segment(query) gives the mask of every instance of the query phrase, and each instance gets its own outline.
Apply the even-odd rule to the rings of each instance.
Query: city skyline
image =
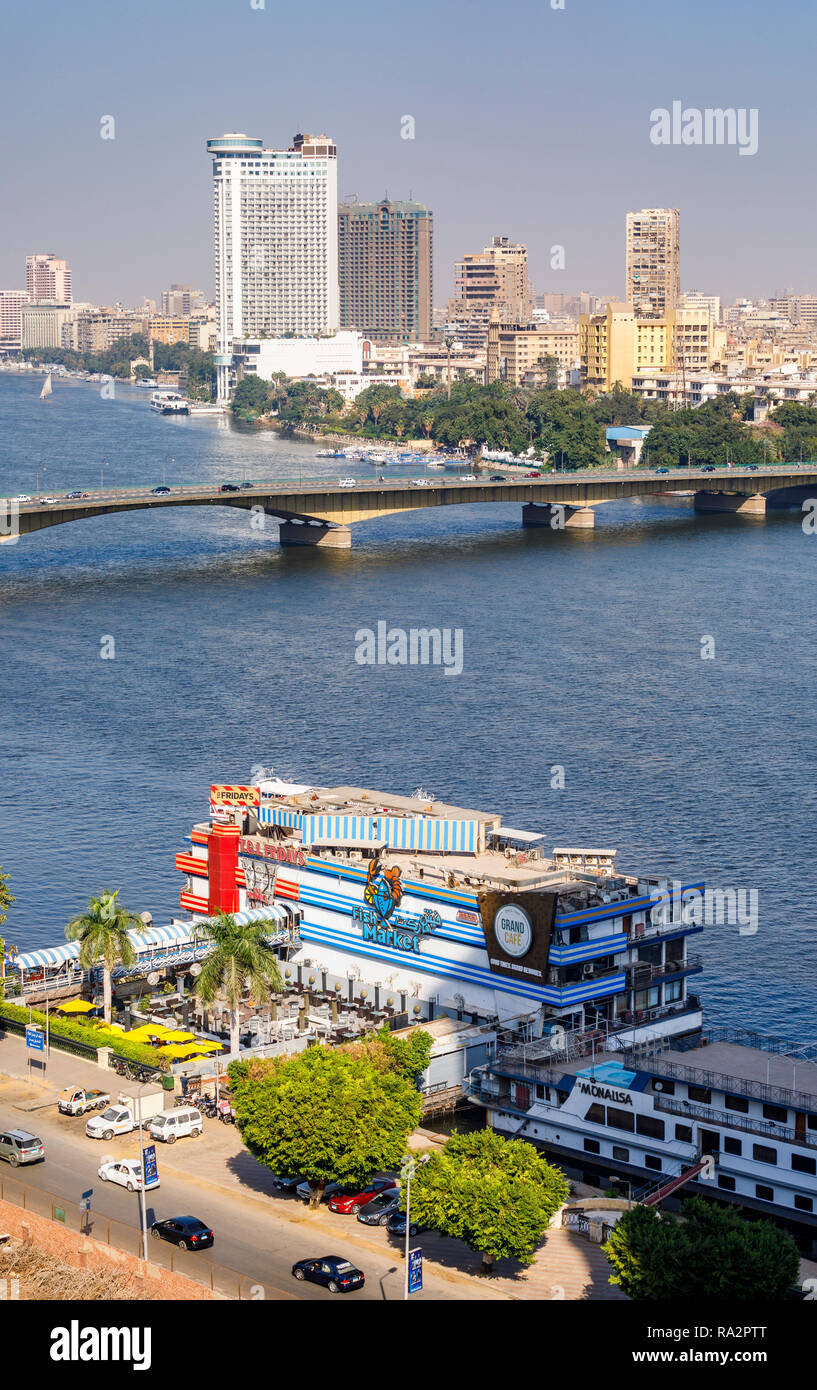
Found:
[[[517,29],[495,33],[488,74],[475,23],[492,12],[479,0],[472,8],[474,33],[420,0],[411,33],[402,35],[400,67],[390,60],[395,18],[364,2],[350,23],[319,3],[325,41],[302,62],[297,18],[236,3],[226,45],[214,44],[216,6],[202,0],[195,28],[148,0],[137,17],[79,0],[67,64],[64,39],[46,25],[37,70],[53,55],[55,70],[36,122],[25,121],[6,157],[6,188],[0,254],[0,284],[20,289],[20,266],[32,249],[52,249],[73,267],[76,297],[97,302],[138,302],[172,280],[190,280],[213,295],[212,212],[203,142],[213,130],[258,130],[272,146],[286,147],[295,130],[330,130],[339,150],[339,199],[415,198],[435,214],[435,304],[451,297],[454,261],[499,233],[528,245],[531,278],[538,292],[579,291],[624,294],[621,228],[627,211],[640,207],[680,207],[684,228],[681,285],[729,299],[816,288],[807,233],[813,195],[797,172],[806,160],[808,54],[816,20],[800,1],[786,6],[794,23],[769,36],[751,20],[768,14],[760,4],[722,5],[716,14],[695,0],[677,17],[636,0],[622,12],[594,0],[567,0],[564,11],[530,3],[520,11],[527,42],[520,48]],[[651,140],[651,114],[682,97],[684,108],[758,110],[758,150],[750,159],[734,146],[660,145]],[[24,56],[7,79],[7,101],[25,112],[32,76]],[[502,102],[503,121],[490,118],[471,79],[478,59]],[[5,18],[9,47],[25,54],[23,12]],[[223,65],[231,40],[242,61],[233,79]],[[273,99],[266,78],[271,58],[284,52],[290,61],[276,66]],[[623,64],[631,65],[635,80],[611,87]],[[552,247],[564,247],[564,270],[551,270]],[[169,99],[144,99],[148,85]]]

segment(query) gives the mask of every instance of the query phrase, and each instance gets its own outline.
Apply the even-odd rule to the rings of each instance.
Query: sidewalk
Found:
[[[422,1234],[423,1255],[439,1277],[469,1286],[475,1299],[595,1300],[624,1299],[620,1291],[608,1283],[610,1269],[600,1249],[572,1230],[550,1230],[531,1267],[524,1268],[510,1259],[500,1259],[492,1276],[480,1276],[481,1258],[458,1242],[428,1231]],[[243,1147],[237,1128],[205,1118],[203,1138],[176,1146],[162,1146],[162,1167],[200,1187],[264,1209],[267,1214],[295,1226],[305,1226],[337,1237],[339,1221],[324,1208],[314,1212],[295,1198],[279,1195],[272,1186],[272,1174]],[[116,1092],[119,1077],[80,1059],[52,1050],[45,1077],[33,1070],[29,1089],[24,1038],[8,1034],[0,1040],[0,1074],[26,1083],[16,1100],[6,1085],[0,1092],[18,1109],[32,1113],[54,1106],[60,1089],[70,1084],[83,1084]],[[344,1240],[378,1255],[399,1250],[383,1228],[366,1227],[352,1218],[343,1218]],[[113,1142],[117,1150],[130,1151],[132,1135]]]

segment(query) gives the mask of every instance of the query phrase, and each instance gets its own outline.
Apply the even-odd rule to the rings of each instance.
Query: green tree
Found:
[[[695,1299],[722,1302],[737,1300],[781,1300],[797,1278],[800,1258],[793,1237],[767,1220],[745,1221],[736,1209],[694,1197],[685,1200],[680,1219],[639,1204],[622,1215],[603,1248],[614,1271],[609,1279],[632,1299],[661,1301]]]
[[[419,1167],[411,1185],[412,1219],[460,1241],[482,1255],[484,1273],[491,1273],[495,1259],[506,1255],[529,1265],[553,1215],[568,1197],[569,1185],[561,1170],[548,1164],[531,1144],[522,1140],[507,1140],[488,1127],[474,1133],[452,1135],[444,1150]]]
[[[270,992],[282,989],[283,983],[278,959],[266,939],[276,924],[266,919],[239,925],[233,914],[218,912],[214,918],[194,928],[194,938],[212,940],[215,949],[205,958],[197,983],[197,994],[205,1004],[210,1004],[218,997],[225,997],[230,1011],[230,1050],[237,1055],[239,1048],[239,1005],[244,992],[247,988],[252,1002],[259,1007],[267,1002]]]
[[[117,902],[119,890],[105,890],[96,898],[91,897],[86,911],[71,919],[66,928],[66,939],[80,942],[79,962],[86,971],[102,962],[103,978],[104,1018],[107,1023],[111,1022],[112,970],[119,964],[130,966],[135,962],[135,952],[128,935],[129,930],[144,931],[145,925],[141,918]]]
[[[412,1028],[406,1038],[397,1037],[385,1024],[381,1029],[367,1034],[361,1040],[345,1044],[343,1049],[353,1056],[366,1058],[380,1071],[394,1071],[406,1081],[416,1086],[417,1080],[429,1065],[433,1041],[430,1035],[420,1028]]]
[[[397,1168],[405,1151],[407,1137],[420,1120],[422,1100],[417,1088],[393,1067],[381,1071],[367,1056],[355,1056],[342,1049],[314,1046],[293,1057],[234,1062],[229,1069],[237,1121],[244,1143],[261,1163],[283,1176],[303,1175],[310,1185],[310,1207],[318,1207],[327,1181],[363,1184],[375,1173]]]
[[[15,900],[10,893],[8,886],[10,876],[0,869],[0,927],[5,922],[8,908]],[[2,968],[5,958],[5,940],[0,936],[0,998],[4,997],[4,987],[3,983],[4,973]]]

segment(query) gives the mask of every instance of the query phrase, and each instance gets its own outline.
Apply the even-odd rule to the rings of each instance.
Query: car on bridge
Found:
[[[238,484],[230,483],[224,483],[219,486],[219,491],[223,493],[226,492],[237,492],[241,490]]]
[[[57,498],[49,496],[39,498],[40,505],[56,504],[58,500]]]
[[[491,475],[488,481],[499,482],[503,482],[507,481],[506,475]]]
[[[748,464],[744,466],[747,471],[758,471],[758,466],[753,464]]]
[[[258,484],[252,481],[246,480],[242,482],[241,487],[243,489],[251,489],[257,486]]]
[[[459,475],[457,481],[462,482],[469,481],[477,481],[477,475],[473,473],[467,473],[469,474]]]
[[[654,472],[657,474],[669,474],[669,469],[665,467],[655,468]]]
[[[416,487],[425,487],[430,485],[430,480],[424,477],[420,478],[411,479],[410,485]]]
[[[153,488],[151,491],[151,495],[165,495],[170,493],[171,489],[165,485],[161,485]]]
[[[79,490],[74,490],[65,494],[66,498],[71,500],[76,499],[87,498],[89,493]]]
[[[19,494],[12,499],[13,501],[26,503],[32,500],[30,496],[25,494]]]
[[[352,487],[356,486],[356,479],[352,477],[346,477],[338,479],[338,485],[341,487]]]
[[[701,471],[712,472],[716,471],[715,466],[710,464],[706,464],[701,466]]]

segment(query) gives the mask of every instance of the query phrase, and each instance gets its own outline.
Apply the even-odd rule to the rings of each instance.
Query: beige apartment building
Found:
[[[72,275],[66,261],[57,257],[50,253],[35,253],[26,256],[26,267],[27,289],[29,301],[33,303],[42,302],[70,303],[72,299]]]
[[[578,333],[582,384],[607,392],[617,383],[630,390],[633,376],[652,371],[666,371],[677,368],[684,371],[705,370],[725,357],[726,331],[713,326],[707,309],[676,309],[659,318],[640,317],[632,304],[609,304],[603,313],[580,316]]]
[[[542,359],[549,357],[556,359],[561,369],[569,370],[576,365],[579,357],[579,330],[555,330],[545,326],[523,326],[502,323],[497,319],[492,319],[488,325],[486,351],[486,379],[489,383],[498,380],[504,380],[517,385],[523,384],[525,376],[533,373]]]
[[[75,321],[78,315],[78,311],[75,305],[41,302],[22,305],[21,313],[21,328],[22,348],[62,348],[65,344],[65,329]]]
[[[496,312],[502,322],[512,324],[528,324],[532,316],[532,295],[528,277],[527,246],[511,243],[507,237],[497,236],[480,252],[467,254],[455,264],[454,296],[448,305],[448,323],[457,336],[469,349],[476,350],[486,345],[488,326],[492,313]]]
[[[680,294],[680,214],[678,209],[644,209],[626,214],[626,246],[625,301],[633,306],[638,313],[660,318],[678,305]]]

